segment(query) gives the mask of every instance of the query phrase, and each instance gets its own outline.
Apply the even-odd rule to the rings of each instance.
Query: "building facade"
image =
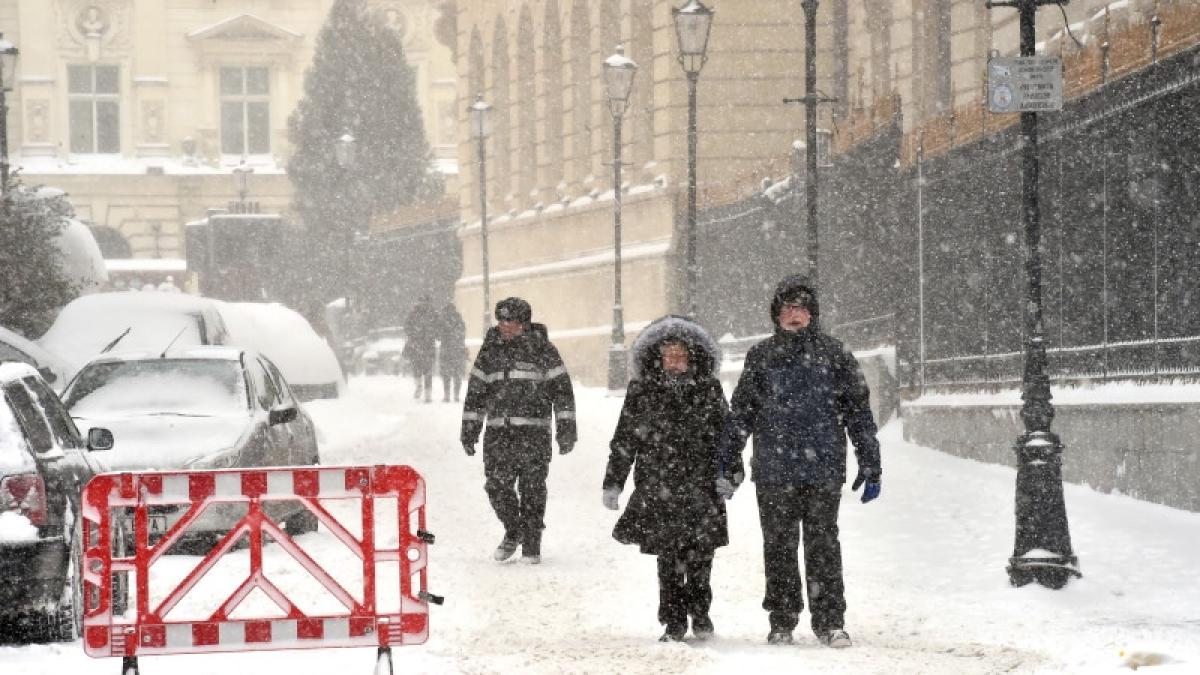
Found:
[[[17,79],[8,95],[9,144],[13,168],[19,169],[26,183],[52,185],[66,190],[80,217],[98,227],[111,250],[126,249],[132,257],[183,258],[183,223],[204,217],[207,208],[222,207],[239,195],[231,171],[243,162],[254,170],[248,185],[249,199],[259,202],[263,211],[288,214],[292,188],[284,171],[290,154],[286,122],[303,93],[304,75],[311,62],[317,36],[334,0],[240,0],[231,3],[206,0],[0,0],[0,31],[20,49]],[[424,110],[426,131],[438,165],[452,187],[456,170],[454,66],[450,48],[436,38],[435,25],[441,15],[435,0],[369,0],[365,6],[403,36],[409,62],[417,69],[418,98]]]
[[[592,383],[603,379],[613,312],[612,122],[601,81],[601,63],[620,42],[639,67],[624,124],[624,307],[628,340],[648,321],[668,311],[680,311],[687,155],[687,87],[677,56],[672,10],[683,0],[460,0],[457,4],[459,158],[464,272],[456,291],[472,336],[480,336],[486,310],[483,306],[480,201],[487,201],[491,301],[515,294],[529,299],[573,367]],[[818,126],[830,132],[835,157],[885,132],[902,134],[897,167],[911,166],[919,145],[927,157],[1016,122],[1016,115],[990,115],[984,108],[987,58],[1018,53],[1018,12],[970,0],[826,0],[819,4],[816,33],[818,89],[834,101],[818,108]],[[803,95],[804,23],[799,1],[711,0],[715,13],[706,63],[698,81],[698,200],[701,213],[714,214],[796,174],[795,140],[804,138],[804,110],[781,99]],[[1038,52],[1063,56],[1068,97],[1080,97],[1131,66],[1125,45],[1133,36],[1164,53],[1187,42],[1179,33],[1191,0],[1080,1],[1067,6],[1067,23],[1053,6],[1039,11]],[[479,95],[493,107],[494,132],[484,145],[487,180],[482,192],[479,185],[480,147],[468,135],[466,107]],[[784,237],[803,251],[803,222],[783,223]],[[753,261],[722,258],[709,251],[710,265],[744,265]]]

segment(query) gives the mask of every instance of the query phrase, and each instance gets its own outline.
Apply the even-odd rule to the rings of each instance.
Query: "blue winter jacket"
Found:
[[[724,474],[730,477],[742,470],[741,453],[750,434],[754,436],[751,479],[755,482],[767,485],[807,485],[846,482],[846,433],[854,444],[859,465],[880,472],[881,464],[877,430],[869,405],[869,391],[856,359],[838,340],[813,328],[792,332],[777,329],[775,335],[755,345],[746,356],[743,371],[732,398],[730,414],[721,440],[719,455]]]

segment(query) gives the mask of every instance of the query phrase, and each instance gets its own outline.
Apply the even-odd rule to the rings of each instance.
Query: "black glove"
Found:
[[[463,449],[467,456],[471,457],[475,455],[476,451],[473,443],[466,441],[462,441],[462,445]]]
[[[865,504],[875,499],[880,495],[881,489],[881,473],[878,468],[864,467],[860,467],[856,478],[852,485],[852,491],[857,491],[857,489],[865,484],[861,501]]]
[[[572,451],[574,446],[574,442],[567,442],[559,441],[559,454],[564,455],[568,454]]]

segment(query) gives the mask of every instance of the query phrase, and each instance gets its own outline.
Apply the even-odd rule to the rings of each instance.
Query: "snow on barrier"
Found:
[[[137,674],[137,656],[194,653],[342,647],[378,647],[376,673],[391,673],[391,646],[423,644],[429,635],[428,607],[443,600],[427,591],[427,547],[435,538],[425,530],[425,483],[411,466],[294,467],[104,474],[93,477],[83,492],[83,645],[91,657],[123,657],[122,675]]]

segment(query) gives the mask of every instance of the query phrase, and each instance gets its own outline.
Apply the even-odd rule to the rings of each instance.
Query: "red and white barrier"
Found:
[[[441,601],[427,591],[427,547],[434,538],[425,531],[425,484],[419,473],[407,466],[315,467],[101,474],[90,480],[83,493],[83,545],[84,649],[92,657],[153,655],[333,647],[388,647],[424,643],[429,635],[429,601]],[[241,516],[184,578],[151,603],[151,568],[206,512],[229,511],[231,506]],[[337,555],[361,569],[361,584],[348,585],[317,563],[310,553],[263,512],[274,502],[301,503],[342,546]],[[248,573],[207,617],[172,620],[170,615],[238,543],[249,540]],[[263,566],[263,535],[267,536],[345,610],[307,615]],[[134,606],[122,615],[114,613],[112,594],[114,574],[125,573],[133,590]],[[151,513],[174,506],[182,516],[151,545]],[[132,515],[132,548],[123,554],[113,552],[114,530],[129,511]],[[253,593],[264,595],[279,609],[270,616],[247,616],[243,602]],[[353,505],[355,519],[362,527],[349,528],[326,507]],[[381,608],[380,584],[399,591],[398,607]],[[395,533],[395,546],[379,547],[376,528]]]

